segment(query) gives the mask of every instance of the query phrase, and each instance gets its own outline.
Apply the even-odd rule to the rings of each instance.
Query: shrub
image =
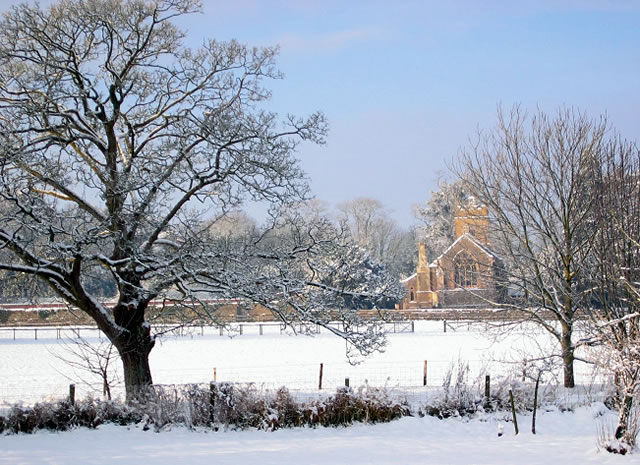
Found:
[[[442,389],[439,393],[425,403],[419,408],[417,413],[422,416],[426,415],[441,418],[470,416],[479,412],[496,411],[511,411],[509,391],[513,394],[516,412],[529,412],[533,410],[535,383],[514,380],[513,378],[504,378],[496,380],[492,383],[489,400],[485,398],[484,389],[484,374],[479,375],[473,384],[468,381],[469,368],[467,362],[460,360],[456,363],[452,363],[445,374]],[[541,385],[538,395],[538,405],[550,402],[554,391],[554,385]]]
[[[319,424],[323,426],[334,426],[349,425],[355,422],[374,423],[391,421],[400,417],[410,415],[410,409],[408,404],[395,402],[389,398],[387,390],[381,389],[372,389],[366,386],[356,394],[351,388],[340,388],[335,395],[319,401],[315,405],[315,418],[310,421],[312,425]]]
[[[143,429],[162,430],[178,424],[189,428],[234,429],[252,428],[266,430],[294,427],[345,426],[358,422],[369,423],[388,422],[413,413],[407,403],[393,399],[386,388],[375,388],[365,385],[357,389],[341,388],[328,397],[301,401],[296,400],[289,390],[283,387],[275,391],[265,391],[252,384],[215,383],[210,385],[151,385],[142,402],[123,404],[117,401],[82,400],[73,405],[66,401],[36,404],[32,407],[13,406],[6,417],[0,416],[0,432],[28,433],[41,429],[60,431],[82,426],[92,428],[108,422],[124,425],[143,423]],[[422,405],[417,412],[421,416],[427,415],[443,418],[455,416],[467,416],[486,410],[510,410],[508,391],[513,391],[517,410],[523,411],[532,409],[533,385],[503,380],[493,385],[491,399],[487,403],[480,385],[471,386],[466,381],[468,370],[460,364],[457,371],[452,367],[439,394]]]
[[[144,422],[143,429],[153,427],[157,432],[178,423],[191,428],[199,427],[243,429],[250,428],[273,430],[281,428],[307,426],[336,426],[349,425],[355,422],[387,422],[411,413],[407,404],[393,401],[385,389],[371,389],[367,385],[357,391],[347,388],[339,389],[336,394],[327,398],[301,402],[296,401],[288,390],[283,387],[274,392],[260,390],[253,384],[242,385],[225,383],[208,386],[198,385],[174,386],[152,386],[144,401],[128,405],[112,401],[98,401],[90,399],[72,405],[67,401],[37,404],[32,407],[13,406],[6,418],[0,417],[0,430],[12,433],[30,433],[40,429],[60,431],[82,426],[93,428],[103,423],[110,422],[125,425]]]
[[[37,313],[39,319],[41,320],[45,320],[51,315],[56,312],[52,311],[54,310],[38,310]]]
[[[0,417],[0,432],[17,433],[31,433],[41,429],[56,431],[63,431],[81,426],[94,428],[103,423],[112,422],[124,425],[139,422],[142,417],[135,411],[124,405],[112,402],[105,402],[89,399],[73,404],[67,401],[37,403],[32,407],[13,406],[6,417]]]
[[[435,416],[441,419],[452,417],[471,415],[475,413],[482,407],[483,399],[478,392],[474,392],[473,386],[468,384],[469,368],[468,362],[460,360],[456,364],[452,363],[446,372],[443,381],[441,394],[434,398],[417,412],[421,415]]]
[[[298,427],[307,424],[311,424],[312,417],[311,410],[307,406],[298,404],[291,395],[289,390],[285,387],[282,387],[276,391],[275,397],[271,403],[271,409],[278,414],[276,418],[271,418],[269,427],[272,429],[287,427]]]

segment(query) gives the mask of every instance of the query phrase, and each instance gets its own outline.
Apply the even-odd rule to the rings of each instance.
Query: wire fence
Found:
[[[274,390],[285,387],[298,396],[329,395],[345,385],[355,389],[365,387],[377,387],[412,397],[442,389],[446,386],[460,382],[480,392],[488,375],[493,383],[508,382],[532,382],[531,375],[522,371],[522,366],[500,362],[489,363],[479,360],[468,360],[453,362],[449,360],[415,360],[367,364],[362,366],[346,366],[342,364],[306,364],[204,367],[199,369],[161,368],[154,371],[154,380],[158,385],[225,383],[252,384],[261,390]],[[86,375],[76,378],[61,374],[56,377],[41,379],[33,375],[13,376],[11,382],[0,385],[0,404],[5,406],[18,403],[31,404],[41,401],[59,400],[67,397],[70,383],[75,385],[75,395],[79,398],[104,398],[103,380],[99,377]],[[578,365],[576,371],[576,382],[585,390],[596,391],[613,384],[611,376],[602,372],[592,365]],[[124,397],[124,385],[120,380],[110,386],[111,393],[115,399]],[[543,378],[544,383],[560,385],[560,372],[548,372]]]
[[[159,337],[168,336],[183,337],[210,336],[233,337],[247,335],[280,335],[315,334],[326,333],[327,329],[315,324],[303,323],[296,323],[292,325],[275,322],[235,322],[216,325],[195,324],[153,324],[152,329],[152,334]],[[73,326],[34,325],[15,327],[0,327],[0,340],[26,341],[30,340],[35,341],[58,340],[78,338],[90,339],[95,338],[99,340],[107,338],[100,329],[93,325],[83,325]],[[430,331],[445,334],[452,334],[466,332],[486,332],[500,330],[505,324],[491,321],[453,320],[413,321],[411,319],[379,323],[381,330],[387,334],[410,333],[416,332],[416,325],[429,325]],[[508,328],[526,327],[528,323],[519,323],[507,322]],[[343,323],[339,322],[332,322],[327,325],[339,330],[344,330]],[[354,331],[360,328],[349,328]]]
[[[297,323],[293,325],[287,325],[276,322],[253,322],[249,323],[232,323],[221,325],[153,325],[153,335],[165,335],[182,337],[187,336],[208,336],[212,335],[227,336],[258,335],[301,334],[320,334],[324,329],[314,324]],[[36,326],[14,327],[0,327],[0,340],[61,340],[67,338],[90,338],[105,339],[106,337],[98,327],[88,325],[81,326]],[[398,321],[394,322],[381,323],[381,328],[386,334],[401,333],[411,333],[415,331],[415,321]],[[329,323],[329,325],[342,330],[342,323]],[[454,327],[450,322],[447,326]]]
[[[502,380],[527,381],[536,373],[536,364],[520,360],[512,361],[466,357],[401,358],[382,361],[369,361],[355,366],[333,359],[310,363],[285,361],[275,362],[271,359],[262,363],[221,362],[228,357],[222,357],[215,363],[199,363],[199,351],[206,351],[208,346],[199,346],[189,363],[182,363],[179,358],[152,367],[154,382],[158,384],[202,384],[211,382],[252,383],[261,389],[274,390],[283,386],[302,396],[328,394],[347,384],[351,387],[371,386],[417,395],[440,389],[449,381],[454,383],[458,380],[481,389],[488,374],[494,383]],[[106,338],[95,326],[72,327],[38,327],[0,328],[0,350],[6,351],[5,361],[0,360],[0,404],[5,406],[21,402],[31,404],[40,401],[60,399],[68,396],[69,385],[74,384],[78,398],[90,396],[98,398],[103,396],[103,378],[81,370],[69,370],[58,360],[55,369],[44,363],[35,368],[24,369],[20,366],[22,357],[35,356],[18,353],[30,349],[30,354],[42,354],[42,346],[58,346],[65,340],[83,339],[93,344],[107,343]],[[253,341],[280,341],[292,339],[282,336],[305,332],[322,332],[319,328],[305,326],[292,328],[274,322],[237,324],[229,326],[154,327],[155,331],[174,338],[181,347],[185,339],[207,342],[231,340],[220,336],[252,336]],[[489,328],[485,323],[442,321],[423,323],[417,329],[413,322],[390,324],[385,329],[411,345],[434,344],[457,339],[466,344],[469,340],[460,337],[486,334]],[[575,372],[577,384],[587,387],[613,385],[611,376],[594,366],[576,361]],[[117,360],[111,365],[115,371],[110,378],[111,392],[116,397],[124,394],[120,364]],[[543,382],[561,385],[561,369],[545,372]],[[244,339],[234,339],[241,342],[245,348]],[[525,327],[521,333],[529,334]]]

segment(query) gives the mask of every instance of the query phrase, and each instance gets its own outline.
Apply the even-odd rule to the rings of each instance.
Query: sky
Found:
[[[640,112],[640,1],[488,1],[282,0],[204,0],[203,13],[190,16],[184,22],[194,46],[207,37],[224,40],[236,39],[251,46],[280,45],[278,64],[286,79],[272,83],[273,105],[278,111],[302,116],[317,110],[324,112],[331,126],[326,145],[301,144],[298,154],[316,197],[332,206],[361,196],[380,200],[400,224],[407,226],[417,222],[412,213],[413,207],[426,201],[440,178],[448,178],[448,168],[460,148],[468,145],[478,130],[489,130],[495,125],[497,108],[510,109],[515,103],[532,112],[538,108],[552,113],[561,107],[576,107],[593,118],[605,113],[611,126],[627,139],[638,141],[640,134],[637,116]],[[17,1],[0,0],[2,12]]]

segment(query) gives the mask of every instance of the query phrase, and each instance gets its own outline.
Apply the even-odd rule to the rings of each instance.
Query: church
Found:
[[[439,307],[489,307],[492,303],[500,300],[502,293],[500,282],[503,261],[491,250],[489,243],[489,224],[488,207],[480,205],[470,205],[465,207],[457,206],[455,213],[455,240],[443,253],[430,263],[428,261],[426,244],[422,241],[418,246],[418,262],[416,272],[401,282],[407,287],[407,295],[398,305],[398,309],[423,309]]]

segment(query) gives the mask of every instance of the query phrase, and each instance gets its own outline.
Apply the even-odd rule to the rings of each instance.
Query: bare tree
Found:
[[[591,216],[596,229],[591,281],[593,285],[592,302],[594,307],[586,341],[595,346],[596,362],[614,373],[617,390],[618,423],[614,435],[614,439],[623,441],[633,448],[638,432],[638,419],[632,415],[640,387],[640,152],[635,144],[614,137],[607,145],[607,150],[594,160],[591,173],[591,183],[596,201]]]
[[[121,379],[113,363],[117,361],[118,356],[112,343],[107,340],[91,342],[77,334],[76,337],[70,337],[63,340],[62,351],[52,351],[53,355],[74,370],[74,375],[80,379],[83,383],[92,388],[101,391],[107,400],[112,400],[111,388],[116,384],[121,383]],[[95,378],[99,378],[99,386],[96,382]]]
[[[385,265],[390,271],[399,277],[411,274],[415,267],[414,259],[416,247],[415,234],[411,228],[404,228],[398,225],[382,202],[371,198],[358,198],[338,204],[339,219],[357,243],[367,250],[374,260]]]
[[[508,115],[498,111],[498,125],[493,131],[481,135],[477,143],[461,152],[454,169],[472,194],[489,207],[492,229],[492,246],[504,257],[509,286],[519,288],[520,299],[503,305],[524,312],[558,340],[561,350],[565,387],[573,387],[575,383],[573,366],[575,357],[574,324],[588,309],[588,275],[594,231],[590,213],[594,207],[595,198],[589,188],[589,168],[593,156],[604,150],[607,128],[605,119],[593,120],[572,109],[560,110],[554,117],[539,111],[529,118],[519,107],[514,107]]]
[[[202,317],[215,318],[206,303],[206,297],[243,299],[264,304],[285,321],[303,319],[324,325],[366,353],[379,348],[384,341],[373,329],[356,330],[357,313],[341,309],[344,294],[364,293],[374,300],[394,288],[382,275],[370,276],[353,289],[343,270],[347,264],[352,274],[363,262],[327,221],[308,222],[293,214],[281,215],[309,195],[307,184],[294,153],[300,141],[322,143],[327,127],[322,113],[304,119],[288,116],[284,121],[261,106],[271,96],[263,81],[282,77],[275,67],[276,48],[250,48],[238,43],[209,41],[195,51],[182,44],[186,33],[174,24],[175,17],[199,11],[198,0],[160,0],[147,2],[120,0],[65,0],[43,10],[39,6],[19,5],[6,12],[0,28],[0,195],[9,207],[0,220],[0,249],[7,253],[0,270],[36,276],[48,284],[60,297],[89,315],[115,346],[123,364],[127,397],[132,398],[153,382],[147,358],[155,343],[146,317],[150,301],[160,299],[189,306]],[[237,209],[248,199],[269,205],[270,219],[265,227],[222,241],[210,224]],[[106,269],[117,292],[117,304],[109,309],[87,289],[87,277],[97,269]],[[349,331],[338,330],[327,324],[330,317],[347,320]],[[353,263],[336,259],[352,255]],[[339,309],[330,316],[326,308]]]

